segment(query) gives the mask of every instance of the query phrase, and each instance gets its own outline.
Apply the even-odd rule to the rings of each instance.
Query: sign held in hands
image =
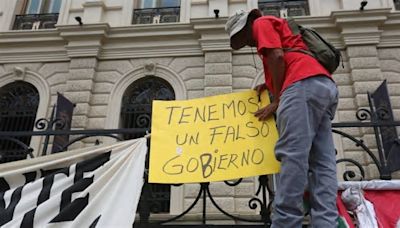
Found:
[[[261,122],[254,116],[254,112],[268,104],[269,99],[266,93],[262,94],[261,101],[254,90],[182,101],[153,101],[152,133],[151,135],[149,183],[187,183],[221,181],[266,174],[277,173],[280,166],[274,155],[274,149],[278,136],[274,118]]]

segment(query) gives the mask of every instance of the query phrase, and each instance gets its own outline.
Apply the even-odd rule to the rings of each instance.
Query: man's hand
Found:
[[[257,118],[258,116],[259,121],[264,121],[266,120],[274,114],[278,108],[279,102],[275,102],[275,101],[257,111],[254,113]]]
[[[265,83],[264,83],[257,85],[254,89],[256,92],[257,90],[257,94],[259,97],[261,93],[267,89],[267,87]]]

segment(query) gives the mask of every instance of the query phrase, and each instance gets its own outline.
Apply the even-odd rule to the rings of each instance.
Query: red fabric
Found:
[[[265,75],[265,79],[267,86],[270,91],[273,91],[272,78],[269,74],[267,63],[267,58],[263,56],[265,49],[288,48],[301,49],[308,50],[300,35],[293,35],[286,20],[270,16],[264,16],[255,20],[253,24],[253,37],[257,44],[257,51],[260,56],[262,56]],[[306,78],[318,75],[326,75],[331,77],[329,73],[316,59],[309,55],[298,52],[285,52],[284,59],[286,67],[285,78],[281,93],[290,85],[293,83]]]
[[[379,228],[395,228],[398,221],[400,221],[400,191],[396,190],[364,190],[364,197],[374,205],[374,209],[377,217]]]
[[[355,228],[355,226],[343,202],[341,198],[341,190],[338,194],[336,201],[339,216],[343,218],[346,222],[349,228]]]

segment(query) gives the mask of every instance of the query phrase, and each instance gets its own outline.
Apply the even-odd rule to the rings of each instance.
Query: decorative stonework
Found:
[[[17,80],[21,80],[23,81],[25,77],[26,73],[26,71],[25,67],[14,67],[13,72],[16,79]]]
[[[144,65],[144,74],[147,75],[155,75],[156,73],[156,64],[154,62],[150,61],[146,61]]]

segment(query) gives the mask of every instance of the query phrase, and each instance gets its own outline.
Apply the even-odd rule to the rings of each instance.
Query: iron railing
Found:
[[[400,122],[393,119],[392,112],[387,92],[385,81],[376,92],[368,95],[370,106],[369,108],[361,108],[356,113],[356,117],[359,121],[350,122],[332,123],[333,133],[338,134],[354,143],[361,151],[364,151],[378,171],[380,179],[391,179],[392,172],[400,169],[398,162],[394,168],[390,162],[390,158],[395,158],[384,148],[391,148],[389,152],[394,152],[398,160],[400,151],[398,136],[395,127],[400,126]],[[249,224],[243,225],[235,225],[235,227],[269,227],[271,224],[271,219],[272,203],[274,199],[273,181],[271,181],[271,176],[263,175],[258,177],[258,188],[253,197],[248,199],[248,206],[250,210],[254,210],[254,214],[257,214],[257,218],[234,214],[221,206],[217,201],[214,194],[210,191],[210,183],[199,183],[200,188],[192,203],[180,214],[161,221],[151,221],[150,216],[153,207],[159,205],[151,195],[150,186],[148,182],[148,163],[146,162],[146,168],[144,176],[145,181],[134,227],[166,227],[172,223],[177,224],[186,215],[194,209],[196,205],[201,205],[201,211],[200,218],[197,225],[189,225],[192,227],[209,227],[210,220],[210,216],[207,210],[209,204],[217,209],[218,212],[235,222],[244,222]],[[73,144],[89,137],[111,137],[118,140],[123,140],[122,136],[125,134],[134,134],[139,137],[144,136],[149,129],[145,128],[111,129],[85,130],[51,130],[54,124],[62,124],[59,120],[47,121],[41,119],[34,124],[39,131],[0,131],[0,139],[16,142],[27,155],[32,155],[32,150],[29,146],[18,140],[18,137],[29,136],[33,137],[42,136],[48,138],[57,135],[70,135],[75,137],[62,148],[64,149]],[[366,169],[365,171],[363,161],[357,161],[346,157],[337,160],[337,164],[346,163],[345,169],[342,175],[344,180],[362,180],[366,178]],[[372,148],[362,139],[357,138],[346,132],[346,129],[357,129],[359,128],[372,128],[376,141],[376,147]],[[228,188],[237,186],[242,183],[242,179],[234,181],[225,181],[226,187]],[[45,140],[43,152],[49,145],[49,140]],[[188,225],[180,225],[180,227],[189,227]],[[97,139],[96,144],[101,143]]]
[[[400,0],[394,0],[395,9],[398,10],[400,10]]]
[[[201,218],[199,222],[204,225],[198,227],[209,227],[205,224],[209,223],[207,209],[207,203],[209,202],[221,213],[231,220],[251,223],[244,227],[269,227],[270,223],[271,207],[274,197],[273,186],[271,180],[271,176],[264,175],[258,177],[258,188],[253,198],[249,199],[248,206],[250,209],[259,211],[259,219],[249,218],[231,214],[218,204],[210,189],[210,183],[200,183],[200,190],[190,206],[187,207],[182,213],[167,220],[159,221],[155,222],[150,220],[151,208],[158,204],[150,194],[147,172],[147,166],[146,164],[145,183],[143,187],[140,205],[138,212],[138,219],[136,219],[135,227],[161,227],[166,226],[172,222],[176,222],[192,211],[197,204],[201,204]],[[127,134],[132,134],[144,136],[149,129],[145,128],[121,129],[78,130],[51,130],[48,124],[54,124],[59,123],[59,120],[55,120],[51,123],[41,118],[35,125],[43,130],[30,132],[26,131],[0,132],[0,139],[15,141],[26,154],[32,156],[32,148],[20,141],[18,141],[18,137],[29,136],[33,137],[42,136],[47,138],[57,135],[70,135],[75,137],[68,144],[64,145],[64,149],[73,144],[87,138],[94,137],[111,137],[118,140],[123,140],[122,135]],[[351,135],[340,129],[345,128],[366,128],[389,127],[400,126],[400,121],[385,121],[374,118],[382,115],[367,109],[360,109],[356,115],[359,120],[364,122],[351,122],[335,123],[332,125],[334,133],[348,139],[363,150],[371,159],[373,163],[377,168],[382,179],[391,179],[391,173],[386,164],[380,157],[375,155],[362,139],[358,139]],[[349,180],[357,177],[361,179],[365,178],[365,171],[362,162],[347,158],[341,158],[336,163],[350,163],[359,170],[356,173],[353,169],[345,171],[342,175],[345,180]],[[234,182],[224,181],[227,187],[234,187],[242,183],[242,178]],[[43,150],[49,145],[49,141],[46,140]],[[101,142],[97,139],[96,144]],[[365,122],[369,117],[370,121]],[[377,150],[382,150],[382,147]],[[380,137],[379,132],[377,136]]]
[[[309,10],[308,1],[306,0],[293,0],[289,1],[283,0],[276,0],[274,1],[259,1],[258,6],[258,8],[262,11],[264,15],[272,15],[278,17],[285,17],[302,16],[309,15]]]
[[[54,13],[50,14],[32,14],[20,15],[16,15],[14,24],[13,29],[14,30],[29,30],[46,29],[50,29],[54,28],[57,23],[59,14],[57,13]]]
[[[180,18],[180,7],[164,7],[160,8],[153,8],[135,9],[133,13],[133,24],[149,24],[168,23],[179,22]]]

